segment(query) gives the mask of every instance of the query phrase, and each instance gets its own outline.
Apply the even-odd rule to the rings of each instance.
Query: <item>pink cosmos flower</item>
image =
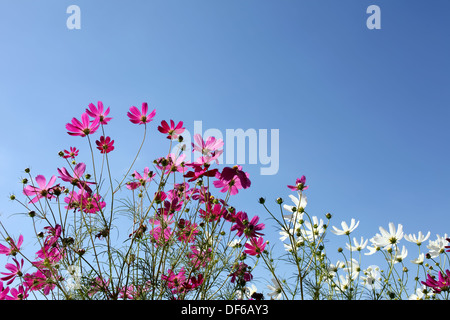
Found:
[[[248,238],[256,237],[258,235],[264,235],[258,231],[265,229],[265,224],[262,223],[258,224],[259,220],[259,216],[254,216],[250,222],[246,212],[241,211],[237,213],[237,218],[234,225],[231,227],[230,231],[237,230],[237,235],[239,238],[243,234]]]
[[[0,278],[0,280],[4,281],[8,280],[7,285],[9,285],[14,281],[17,276],[20,277],[23,275],[21,271],[22,267],[23,268],[24,261],[22,258],[20,264],[16,259],[12,258],[15,264],[9,263],[6,264],[5,268],[9,270],[11,272],[7,273],[1,272],[1,274],[5,275],[4,277]]]
[[[177,157],[174,153],[170,153],[167,158],[162,157],[156,160],[156,167],[161,170],[166,174],[170,172],[176,172],[184,173],[187,171],[186,164],[184,160],[186,156],[185,154],[182,154]]]
[[[100,118],[95,118],[92,122],[90,121],[88,113],[83,113],[81,116],[81,123],[78,119],[74,118],[70,121],[72,122],[66,124],[66,129],[68,130],[68,134],[74,136],[79,136],[84,137],[87,135],[95,133],[98,128],[99,128],[100,124]]]
[[[150,230],[150,234],[154,241],[156,246],[164,246],[166,242],[168,242],[172,235],[172,231],[170,227],[163,227],[159,226]]]
[[[3,282],[0,282],[0,300],[6,300],[7,298],[7,294],[9,293],[10,289],[9,287],[3,287]]]
[[[20,248],[23,242],[23,237],[24,236],[20,235],[17,241],[17,245],[14,240],[10,238],[6,240],[9,242],[10,247],[7,247],[1,244],[0,245],[0,254],[10,255],[15,256],[20,250]]]
[[[266,243],[262,237],[257,237],[259,238],[251,238],[250,241],[245,244],[246,251],[245,249],[244,251],[245,253],[250,255],[255,256],[260,254],[264,251],[266,244]]]
[[[158,127],[159,131],[164,134],[168,134],[167,139],[173,139],[171,140],[177,139],[179,135],[185,131],[185,128],[181,127],[183,126],[183,122],[181,121],[175,126],[174,120],[170,120],[170,127],[168,124],[164,119]]]
[[[439,293],[442,291],[446,291],[450,289],[450,270],[446,270],[444,275],[441,271],[439,271],[438,276],[438,280],[436,280],[429,274],[427,274],[427,280],[425,281],[421,281],[422,284],[426,286],[431,287],[434,291],[435,293]]]
[[[210,135],[206,141],[205,142],[200,134],[195,134],[194,136],[194,140],[196,144],[192,143],[193,151],[197,151],[206,156],[211,156],[213,152],[219,152],[224,143],[222,139],[217,139]],[[223,151],[219,153],[221,154],[224,151],[222,150]]]
[[[56,286],[56,282],[53,278],[50,270],[42,269],[35,272],[31,274],[25,274],[23,278],[25,287],[32,291],[43,290],[44,295],[48,295]]]
[[[178,228],[177,232],[178,240],[182,242],[187,243],[195,241],[195,236],[199,233],[198,226],[196,223],[192,223],[191,221],[183,219],[179,219],[178,224]]]
[[[151,113],[147,115],[148,109],[148,105],[145,101],[142,105],[141,110],[134,106],[131,107],[127,113],[128,117],[129,117],[131,122],[135,124],[144,124],[148,123],[152,121],[156,113],[156,109],[151,112]]]
[[[300,178],[297,178],[296,180],[296,184],[295,186],[291,185],[288,185],[287,187],[292,190],[295,191],[303,191],[308,189],[310,187],[305,185],[306,181],[306,177],[304,175]]]
[[[126,187],[130,190],[134,190],[138,188],[140,186],[145,186],[152,181],[156,174],[147,167],[145,167],[142,175],[136,171],[132,174],[133,178],[137,181],[127,182]]]
[[[79,150],[74,147],[70,147],[70,151],[66,150],[64,150],[64,154],[66,154],[62,157],[66,159],[69,158],[75,159],[76,155],[77,157],[79,153]]]
[[[102,154],[107,153],[108,153],[114,150],[114,145],[113,147],[114,140],[110,140],[112,139],[109,137],[100,136],[100,140],[96,140],[97,148],[98,149],[99,149]]]
[[[175,291],[177,291],[182,288],[183,283],[187,280],[186,279],[184,267],[182,267],[179,272],[180,273],[176,274],[170,269],[168,271],[168,275],[162,275],[161,278],[164,282],[165,280],[167,285],[169,289],[175,289]]]
[[[40,200],[38,199],[44,198],[51,199],[55,197],[52,193],[53,185],[54,184],[56,180],[56,176],[52,176],[47,184],[46,179],[43,175],[38,175],[35,179],[38,185],[38,187],[30,185],[28,185],[24,188],[23,193],[28,196],[36,196],[29,202],[31,203],[35,203]]]
[[[235,283],[236,279],[241,279],[245,281],[246,282],[253,280],[253,276],[249,270],[251,269],[248,265],[243,262],[240,263],[233,266],[233,272],[228,276],[231,276],[231,283]]]
[[[11,296],[6,296],[6,300],[23,300],[27,298],[29,296],[28,291],[29,291],[28,288],[24,288],[24,286],[19,284],[18,289],[14,288],[13,287],[10,291]]]
[[[92,189],[88,186],[91,185],[95,184],[95,182],[90,182],[82,180],[84,174],[86,169],[86,164],[84,163],[79,163],[74,167],[73,172],[73,176],[70,174],[66,168],[59,169],[59,167],[57,170],[60,175],[59,178],[66,182],[68,182],[75,186],[88,192],[88,193],[92,193]]]
[[[104,113],[103,101],[98,101],[98,108],[92,103],[89,104],[89,109],[86,109],[86,113],[91,117],[98,120],[100,124],[105,125],[112,119],[111,117],[107,117],[110,111],[110,110],[109,106]]]
[[[86,190],[81,189],[76,192],[74,191],[69,193],[67,197],[64,198],[65,203],[69,204],[65,208],[69,210],[71,209],[75,210],[79,210],[84,212],[93,214],[98,212],[102,210],[106,205],[106,204],[102,199],[100,195],[96,194],[89,194]]]
[[[194,171],[190,171],[185,174],[184,177],[189,178],[188,182],[196,181],[198,179],[205,176],[207,177],[211,177],[215,176],[218,171],[218,169],[214,169],[208,170],[209,168],[209,164],[190,163],[185,165],[188,166],[193,167]]]
[[[195,268],[206,267],[207,263],[211,260],[210,256],[211,258],[212,249],[210,248],[209,247],[206,253],[204,250],[200,251],[196,246],[191,246],[191,250],[192,252],[187,254],[187,256],[190,260],[191,263]]]
[[[224,184],[230,184],[240,186],[245,189],[250,187],[251,183],[250,179],[249,178],[249,174],[243,171],[242,170],[242,166],[239,165],[235,165],[237,166],[223,168],[219,178],[221,179]],[[233,183],[232,184],[233,179],[238,180]]]
[[[100,277],[96,277],[91,283],[91,286],[88,291],[88,295],[91,297],[96,293],[100,291],[103,292],[107,291],[110,283],[110,280],[106,280]]]
[[[216,221],[226,214],[226,209],[219,203],[212,205],[211,203],[207,203],[206,206],[206,210],[203,209],[199,209],[199,213],[201,218],[208,222],[212,221]]]
[[[230,195],[234,195],[238,193],[239,189],[245,188],[242,184],[243,181],[247,189],[251,183],[249,179],[249,174],[245,173],[241,174],[242,166],[236,166],[238,167],[237,171],[227,170],[231,168],[224,168],[225,172],[225,176],[222,175],[224,174],[218,173],[216,175],[217,180],[213,182],[213,183],[216,188],[221,188],[220,191],[224,193],[229,191]],[[229,177],[232,177],[229,181]],[[242,179],[241,177],[246,177]]]
[[[62,248],[56,243],[53,244],[45,243],[40,250],[36,252],[37,257],[40,259],[31,263],[36,267],[42,269],[52,266],[53,267],[58,264],[58,262],[62,260],[65,256],[63,248]]]

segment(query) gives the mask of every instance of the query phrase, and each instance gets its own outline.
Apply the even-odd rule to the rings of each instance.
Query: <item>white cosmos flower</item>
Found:
[[[267,285],[268,289],[272,291],[269,293],[268,294],[271,298],[275,300],[279,300],[281,298],[282,294],[282,289],[280,285],[276,279],[272,278],[272,281],[273,285]]]
[[[411,263],[418,264],[418,265],[422,265],[424,261],[424,257],[425,257],[424,253],[420,253],[418,258],[417,258],[413,260],[411,260]]]
[[[433,241],[430,240],[428,245],[426,246],[429,250],[429,255],[430,253],[432,259],[437,257],[441,254],[445,252],[445,247],[448,243],[446,239],[448,237],[446,233],[443,237],[437,235],[437,239]]]
[[[290,229],[288,230],[290,231],[287,231],[283,229],[279,232],[279,233],[281,237],[279,239],[282,241],[286,240],[288,238],[292,235],[293,235],[294,231],[292,228]]]
[[[339,229],[334,226],[332,226],[333,230],[330,231],[337,235],[348,235],[352,232],[358,227],[359,223],[359,220],[357,223],[354,218],[352,218],[349,227],[345,221],[342,221],[341,224],[342,229]]]
[[[426,236],[423,235],[421,231],[419,231],[418,236],[412,234],[404,236],[405,240],[409,241],[410,242],[415,243],[419,246],[424,242],[430,237],[430,232],[428,232]]]
[[[339,269],[343,269],[345,267],[345,263],[341,261],[338,260],[335,265],[333,264],[328,265],[326,268],[329,276],[334,277],[338,271]]]
[[[361,241],[359,243],[355,237],[353,239],[354,246],[353,246],[350,244],[346,243],[346,248],[351,251],[360,251],[364,249],[367,245],[368,242],[367,238],[365,241],[363,237],[361,237]]]
[[[293,223],[298,222],[298,221],[303,219],[303,211],[307,204],[307,197],[303,195],[303,194],[299,192],[298,194],[298,198],[293,195],[289,195],[290,198],[294,204],[294,206],[290,206],[286,204],[283,205],[283,208],[287,211],[291,213],[292,214],[284,215],[285,219],[290,221]]]
[[[304,224],[306,228],[305,230],[306,236],[306,237],[309,241],[313,241],[317,239],[323,234],[324,230],[324,224],[322,219],[318,220],[317,216],[313,216],[312,219],[312,223],[309,221],[305,221]]]
[[[380,234],[377,233],[371,240],[372,243],[377,246],[386,249],[391,248],[393,244],[398,244],[398,243],[403,237],[403,226],[400,224],[398,224],[397,230],[394,225],[391,221],[389,224],[389,231],[386,231],[383,227],[379,227],[380,233]]]
[[[394,262],[395,263],[401,262],[407,257],[408,251],[405,246],[403,246],[401,251],[397,250],[395,255]]]
[[[381,247],[378,246],[373,243],[372,239],[369,240],[372,242],[372,246],[367,247],[367,250],[368,248],[369,252],[365,253],[365,255],[372,255],[378,251],[381,250]]]
[[[362,282],[365,286],[372,290],[375,289],[379,289],[382,287],[381,284],[381,276],[380,269],[377,265],[372,265],[363,271],[364,276],[361,276]]]

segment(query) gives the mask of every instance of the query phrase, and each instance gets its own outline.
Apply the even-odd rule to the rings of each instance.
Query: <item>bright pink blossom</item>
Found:
[[[109,107],[104,111],[103,101],[98,101],[98,108],[92,103],[89,104],[89,109],[86,109],[86,113],[91,117],[98,120],[100,124],[105,125],[112,119],[111,117],[107,117],[110,111]]]
[[[43,290],[43,295],[48,295],[56,286],[56,282],[52,275],[51,271],[47,269],[42,269],[30,274],[25,274],[23,278],[25,287],[32,291]]]
[[[168,124],[164,119],[158,127],[159,131],[164,134],[167,134],[167,139],[173,139],[171,140],[177,139],[179,135],[185,131],[185,128],[181,127],[183,126],[183,122],[181,121],[175,126],[174,120],[170,120],[170,127]]]
[[[23,267],[24,261],[22,258],[20,263],[15,259],[13,257],[14,264],[10,263],[6,264],[5,268],[9,270],[11,272],[7,273],[1,272],[1,274],[5,275],[4,277],[0,278],[0,280],[4,281],[8,281],[6,285],[9,285],[14,281],[16,277],[20,277],[22,276],[22,272],[21,271]]]
[[[291,185],[288,185],[287,187],[292,190],[295,191],[303,191],[308,189],[310,187],[305,185],[306,181],[306,177],[304,175],[300,178],[297,178],[296,180],[296,184],[295,186]]]
[[[10,293],[10,295],[6,296],[6,300],[22,300],[26,299],[29,295],[28,293],[29,289],[28,288],[23,286],[24,285],[20,285],[19,284],[18,289],[14,288],[11,288]]]
[[[243,181],[247,189],[250,186],[251,182],[250,182],[248,173],[241,174],[242,167],[239,165],[237,170],[225,170],[226,168],[224,168],[225,171],[225,175],[219,172],[215,175],[218,180],[215,180],[213,183],[216,188],[221,188],[220,192],[230,192],[230,195],[234,195],[238,193],[239,189],[245,188],[242,184]],[[228,178],[233,177],[230,179]]]
[[[132,175],[135,180],[127,183],[126,186],[128,189],[133,190],[137,189],[139,186],[143,186],[143,187],[147,185],[151,182],[156,175],[156,173],[154,173],[147,167],[145,167],[142,175],[136,171],[135,170],[133,174]]]
[[[214,177],[218,171],[218,169],[213,169],[209,170],[209,165],[207,164],[191,163],[185,165],[188,166],[193,167],[194,171],[190,171],[185,174],[184,177],[189,178],[188,182],[196,181],[198,179],[202,177]]]
[[[259,235],[264,235],[259,231],[265,229],[265,224],[262,223],[258,224],[259,220],[259,216],[254,216],[250,221],[246,212],[241,211],[237,213],[237,218],[234,225],[229,229],[232,231],[237,230],[237,236],[239,237],[244,234],[247,238],[255,237]]]
[[[239,186],[245,189],[250,187],[251,183],[251,182],[249,178],[249,174],[243,171],[242,170],[242,166],[236,165],[237,166],[223,168],[223,169],[219,177],[220,180],[226,184],[230,184]],[[235,182],[231,182],[234,180],[235,178]]]
[[[79,163],[74,167],[73,172],[73,176],[70,174],[66,168],[59,169],[59,167],[57,170],[60,175],[59,178],[66,182],[68,182],[77,187],[84,190],[89,193],[93,193],[90,187],[88,186],[96,183],[94,182],[90,182],[83,180],[83,178],[86,168],[86,164],[84,163]]]
[[[114,150],[114,145],[113,147],[114,142],[109,136],[105,138],[106,137],[102,136],[101,135],[100,140],[96,140],[97,148],[98,149],[99,149],[102,154],[107,153],[108,153]]]
[[[173,153],[170,153],[167,158],[162,157],[156,160],[156,167],[161,170],[166,174],[167,174],[171,172],[176,172],[185,173],[187,170],[186,164],[184,160],[185,160],[186,154],[182,154],[177,156]]]
[[[56,180],[56,176],[52,176],[47,184],[46,178],[42,175],[38,175],[35,179],[38,185],[38,187],[32,185],[28,185],[24,188],[23,193],[28,196],[36,196],[29,202],[31,203],[35,203],[40,200],[38,199],[44,198],[51,199],[55,197],[52,193],[52,189],[54,188],[53,184],[54,184]]]
[[[242,262],[238,264],[236,263],[233,267],[233,272],[228,276],[231,276],[231,283],[235,283],[236,279],[243,280],[246,282],[250,281],[254,278],[250,271],[251,269],[248,265],[243,262]]]
[[[70,209],[83,211],[84,212],[93,214],[98,212],[102,210],[106,205],[106,204],[102,199],[100,195],[96,194],[90,194],[86,191],[80,188],[77,193],[74,191],[69,193],[64,199],[65,203],[67,203],[66,209],[70,210]]]
[[[68,159],[66,158],[70,158],[75,159],[76,155],[77,157],[79,153],[79,150],[74,147],[70,147],[70,151],[66,150],[64,150],[64,153],[63,158]]]
[[[434,290],[435,293],[439,293],[442,291],[446,291],[450,290],[450,270],[446,270],[444,275],[441,271],[439,271],[438,276],[438,280],[434,279],[430,274],[427,274],[427,279],[428,280],[420,282],[424,285],[430,287]]]
[[[24,236],[20,235],[17,241],[17,245],[14,240],[10,238],[7,239],[7,242],[9,242],[9,247],[3,246],[5,245],[0,244],[0,254],[10,255],[15,256],[20,250],[21,246],[23,242],[23,237]]]
[[[185,219],[179,219],[177,232],[178,240],[183,242],[185,243],[192,242],[195,240],[195,236],[199,233],[198,226],[197,224]]]
[[[223,206],[222,204],[218,203],[216,204],[206,203],[206,210],[202,209],[199,209],[199,214],[201,218],[208,222],[212,221],[216,221],[218,220],[225,215],[226,215],[227,211]]]
[[[148,105],[145,101],[142,105],[141,110],[134,106],[131,107],[127,113],[128,116],[131,122],[135,124],[144,124],[148,123],[152,121],[156,113],[156,109],[151,112],[151,113],[147,115],[148,109]]]
[[[92,122],[90,121],[88,113],[83,113],[81,116],[81,123],[78,119],[74,118],[70,121],[72,122],[66,124],[66,129],[68,130],[68,134],[74,136],[79,136],[84,137],[87,135],[95,133],[98,128],[99,128],[100,124],[100,120],[99,118],[95,118]]]
[[[3,282],[0,282],[0,300],[7,300],[7,294],[9,293],[10,289],[9,287],[3,287]]]
[[[247,254],[254,256],[261,254],[264,250],[266,245],[266,243],[262,237],[257,237],[259,238],[252,238],[245,244],[245,248],[247,248],[243,251]]]

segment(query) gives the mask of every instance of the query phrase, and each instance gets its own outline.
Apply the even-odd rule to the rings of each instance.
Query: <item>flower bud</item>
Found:
[[[24,171],[26,172],[24,173],[30,173],[30,169],[28,168],[27,167]]]
[[[331,219],[332,216],[331,213],[327,213],[326,216],[327,219]]]
[[[261,197],[259,199],[259,203],[262,204],[266,203],[265,202],[265,198]]]
[[[28,213],[29,217],[33,217],[31,218],[35,217],[36,213],[35,211],[31,211]]]
[[[276,201],[278,204],[282,204],[283,203],[283,199],[280,197],[276,199]]]

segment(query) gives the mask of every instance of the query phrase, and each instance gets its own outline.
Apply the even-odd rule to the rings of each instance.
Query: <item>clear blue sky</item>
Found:
[[[114,165],[119,172],[130,162],[129,154],[139,146],[142,129],[130,123],[126,117],[128,108],[146,101],[157,111],[145,152],[136,164],[136,169],[142,168],[166,151],[166,141],[155,129],[161,120],[183,120],[188,130],[193,130],[194,120],[202,120],[204,129],[280,129],[280,165],[277,175],[265,176],[259,174],[260,164],[243,166],[250,173],[252,188],[240,192],[235,199],[236,207],[265,218],[257,199],[262,196],[269,202],[280,196],[288,200],[289,191],[285,186],[304,174],[310,187],[308,191],[308,212],[321,217],[329,211],[334,215],[334,226],[354,218],[361,221],[354,235],[369,238],[390,222],[403,224],[406,234],[431,231],[432,235],[449,233],[450,193],[449,141],[450,91],[450,31],[449,22],[450,3],[445,0],[424,1],[330,0],[289,1],[285,0],[169,1],[29,1],[0,0],[0,211],[3,220],[19,208],[8,200],[11,193],[20,193],[20,178],[25,176],[23,169],[31,166],[33,175],[44,174],[47,178],[65,163],[56,155],[60,150],[74,145],[87,151],[84,139],[67,135],[64,125],[73,117],[79,117],[90,102],[102,101],[111,108],[112,121],[108,133],[116,142]],[[366,27],[367,7],[373,3],[381,7],[381,30],[370,30]],[[81,10],[81,30],[69,30],[66,26],[67,6],[77,4]],[[22,218],[4,220],[20,233]],[[408,260],[416,258],[414,249],[404,242],[412,250]],[[330,238],[345,243],[331,233]]]

